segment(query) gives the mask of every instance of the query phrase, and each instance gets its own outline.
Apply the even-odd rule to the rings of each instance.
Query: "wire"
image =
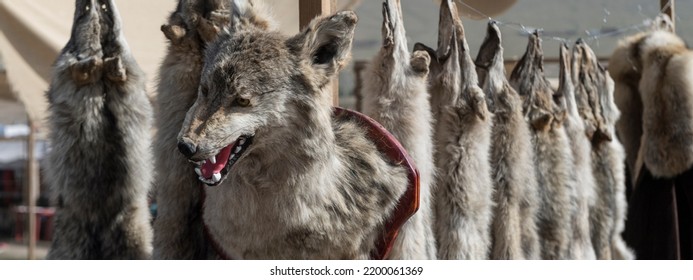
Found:
[[[623,27],[610,31],[593,34],[587,30],[584,32],[589,36],[583,39],[589,42],[597,40],[597,42],[600,38],[611,37],[627,33],[633,30],[639,30],[642,28],[650,26],[656,22],[651,18],[647,18],[640,23]],[[479,15],[488,18],[489,21],[495,21],[499,27],[506,27],[522,33],[526,35],[532,34],[536,31],[542,31],[543,28],[528,27],[523,24],[511,22],[504,22],[487,15],[467,3],[463,0],[458,0],[458,2]],[[557,41],[562,43],[566,43],[576,41],[571,39],[555,36],[545,37],[548,39]],[[665,12],[670,7],[673,1],[669,0],[660,10],[660,14]],[[606,16],[610,16],[610,12],[605,9]],[[639,5],[639,12],[642,14],[642,9]]]

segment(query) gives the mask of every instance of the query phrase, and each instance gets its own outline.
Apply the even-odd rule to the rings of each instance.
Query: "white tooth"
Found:
[[[219,182],[221,179],[221,174],[219,173],[214,173],[213,176],[213,178],[212,178],[214,182]]]
[[[246,141],[245,138],[241,138],[239,141],[239,145],[243,145],[245,142]]]
[[[199,176],[198,179],[203,182],[204,182],[207,180],[201,176]]]
[[[216,159],[214,155],[213,157],[211,157],[208,159],[212,164],[216,164]]]
[[[237,146],[234,152],[235,153],[239,153],[241,151],[242,147],[241,146]]]
[[[197,167],[196,166],[195,171],[197,175],[202,176],[202,173],[199,167]]]

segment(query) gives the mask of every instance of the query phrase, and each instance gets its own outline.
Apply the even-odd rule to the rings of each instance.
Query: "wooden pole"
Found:
[[[28,235],[26,238],[28,241],[28,254],[27,258],[31,260],[35,259],[36,237],[36,197],[38,182],[38,171],[35,152],[35,145],[36,141],[35,137],[36,129],[33,120],[29,117],[28,125],[30,130],[27,139],[27,153],[26,178],[26,190],[27,220]]]
[[[309,24],[312,19],[318,16],[323,15],[327,15],[332,14],[336,12],[336,0],[299,0],[299,28],[302,29]],[[330,85],[333,93],[333,105],[338,107],[339,103],[339,86],[338,79],[336,76],[332,81]]]
[[[667,14],[670,18],[672,22],[672,31],[675,32],[675,0],[660,0],[660,6],[662,10],[663,13]]]

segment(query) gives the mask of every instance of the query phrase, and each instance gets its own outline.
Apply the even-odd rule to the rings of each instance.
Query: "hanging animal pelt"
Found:
[[[556,93],[561,97],[566,107],[567,114],[564,124],[566,132],[570,141],[570,145],[574,161],[574,171],[576,183],[575,189],[577,202],[577,209],[572,221],[573,230],[574,234],[570,246],[571,259],[582,259],[591,260],[596,258],[593,246],[591,240],[589,218],[589,209],[596,204],[595,189],[596,185],[592,169],[592,149],[590,140],[587,136],[584,122],[578,111],[577,103],[573,81],[573,77],[571,69],[573,64],[569,50],[566,44],[562,44],[559,51],[560,55],[559,86]]]
[[[615,103],[620,111],[621,115],[616,124],[616,132],[626,151],[626,157],[627,167],[630,171],[632,181],[636,181],[640,166],[636,164],[640,149],[641,139],[643,132],[643,106],[641,96],[639,89],[643,68],[641,60],[641,55],[640,44],[650,32],[639,33],[621,40],[613,52],[608,64],[610,77],[615,81],[614,97]],[[661,14],[655,19],[652,27],[653,31],[660,30],[669,31],[673,30],[673,25],[669,17],[665,14]]]
[[[76,6],[71,37],[55,63],[53,79],[48,91],[51,152],[48,156],[47,173],[47,182],[52,189],[54,202],[57,207],[54,238],[47,259],[145,259],[150,257],[152,236],[149,210],[147,204],[147,194],[152,180],[150,143],[151,107],[145,91],[145,77],[131,54],[122,32],[121,20],[113,1],[78,0]]]
[[[544,75],[543,58],[543,53],[538,32],[534,32],[530,37],[526,52],[513,71],[509,81],[523,99],[523,109],[526,118],[532,128],[533,143],[535,152],[535,161],[539,191],[541,201],[538,213],[538,225],[541,244],[541,258],[546,259],[567,259],[571,257],[569,249],[573,235],[572,218],[576,211],[574,167],[572,153],[567,135],[563,126],[566,114],[564,108],[560,108],[554,101],[553,91]]]
[[[517,93],[509,84],[506,78],[500,30],[494,21],[488,23],[487,34],[475,62],[479,76],[487,98],[490,110],[493,114],[493,125],[491,137],[491,164],[492,176],[495,189],[494,196],[495,204],[491,235],[492,239],[491,259],[539,259],[540,247],[536,218],[539,202],[532,144],[530,130],[522,111],[522,101]]]
[[[591,115],[597,117],[599,130],[591,137],[592,149],[592,167],[596,185],[596,203],[590,210],[590,220],[592,240],[597,259],[632,259],[633,255],[627,247],[621,237],[623,231],[627,205],[625,194],[625,151],[623,147],[615,136],[615,125],[620,113],[613,100],[614,84],[605,69],[600,65],[594,52],[583,42],[577,42],[573,55],[578,60],[579,68],[578,81],[585,90],[576,92],[577,95],[591,95],[583,98],[597,102],[586,104],[576,103],[586,112],[591,110]]]
[[[643,108],[642,116],[643,132],[639,156],[635,166],[641,167],[635,190],[631,199],[633,207],[629,216],[628,240],[634,246],[639,257],[646,259],[689,259],[693,254],[691,243],[691,200],[690,175],[693,171],[693,122],[693,105],[691,76],[693,78],[693,52],[689,49],[681,38],[666,30],[657,30],[646,35],[638,41],[634,41],[631,47],[638,50],[637,57],[642,70],[638,89],[642,98]],[[663,238],[652,239],[652,234]]]
[[[429,104],[427,86],[428,65],[431,59],[426,51],[415,51],[411,55],[407,49],[407,42],[403,21],[400,0],[386,0],[383,4],[383,23],[382,27],[383,45],[378,55],[369,63],[369,67],[366,71],[366,79],[363,92],[364,100],[363,112],[380,123],[397,138],[415,162],[421,176],[420,207],[417,213],[403,226],[391,255],[392,259],[432,259],[436,258],[435,241],[432,229],[431,189],[434,182],[434,174],[431,109]]]
[[[155,166],[156,173],[154,184],[155,197],[158,204],[158,214],[154,224],[154,259],[205,259],[211,254],[204,236],[200,201],[201,197],[199,175],[191,170],[189,162],[178,150],[176,140],[186,114],[196,99],[203,62],[203,57],[207,42],[215,38],[220,29],[229,22],[230,6],[226,1],[208,0],[180,0],[176,9],[169,18],[168,23],[162,26],[162,30],[169,42],[168,50],[159,71],[159,79],[155,123],[157,130],[154,142]]]
[[[434,193],[435,209],[435,230],[438,247],[438,258],[443,259],[488,259],[491,244],[490,231],[493,205],[492,198],[493,188],[489,158],[491,130],[491,114],[488,110],[484,94],[479,86],[475,66],[469,52],[469,48],[464,36],[464,29],[458,15],[454,3],[448,0],[442,2],[440,13],[439,36],[445,36],[438,39],[438,51],[419,44],[414,48],[427,50],[432,57],[431,68],[441,67],[431,72],[438,74],[430,80],[431,93],[439,110],[436,123],[436,164],[438,177]]]

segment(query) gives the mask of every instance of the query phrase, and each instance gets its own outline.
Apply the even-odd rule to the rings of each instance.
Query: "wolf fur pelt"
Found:
[[[231,25],[207,48],[198,97],[187,114],[179,136],[180,150],[194,163],[189,166],[191,171],[196,165],[204,170],[200,179],[207,185],[204,219],[211,235],[225,252],[247,259],[364,259],[369,257],[387,219],[391,216],[408,183],[405,171],[402,167],[389,162],[379,151],[356,120],[332,113],[332,93],[328,83],[348,61],[357,17],[353,12],[343,12],[314,19],[298,35],[288,38],[269,27],[268,21],[252,2],[234,1]],[[216,175],[205,172],[209,166],[224,168]]]
[[[540,247],[536,218],[539,202],[534,161],[534,152],[529,127],[523,116],[521,98],[506,79],[500,30],[495,22],[491,21],[488,26],[487,34],[475,62],[479,77],[487,77],[480,81],[486,94],[490,110],[493,114],[493,125],[491,137],[491,167],[495,190],[494,195],[495,206],[492,227],[492,240],[491,259],[539,259]]]
[[[623,147],[615,136],[615,125],[620,113],[613,100],[614,84],[605,69],[598,63],[596,55],[585,43],[579,42],[575,47],[573,54],[577,61],[574,65],[579,65],[579,81],[585,90],[576,93],[580,95],[588,94],[594,96],[586,99],[595,99],[596,103],[585,104],[577,103],[579,107],[589,105],[583,111],[591,110],[591,114],[596,115],[601,122],[598,126],[602,129],[591,138],[592,146],[592,167],[596,185],[596,203],[590,210],[590,220],[593,244],[597,259],[632,259],[633,255],[627,247],[621,237],[623,231],[627,205],[625,194],[625,151]]]
[[[426,51],[415,51],[411,55],[407,49],[407,42],[402,16],[400,0],[386,0],[383,4],[383,22],[382,29],[383,45],[380,51],[369,64],[366,74],[363,95],[363,112],[377,121],[396,137],[413,159],[420,173],[420,206],[418,212],[402,227],[390,257],[396,259],[436,259],[435,241],[432,229],[433,219],[431,205],[431,191],[434,181],[434,171],[431,109],[429,104],[427,86],[428,65],[431,59]]]
[[[517,91],[523,99],[523,109],[526,118],[532,128],[533,143],[535,152],[535,161],[539,191],[541,201],[538,213],[538,225],[541,244],[541,259],[567,259],[571,257],[569,250],[571,241],[573,237],[572,218],[576,211],[575,188],[573,157],[568,138],[563,125],[566,112],[555,103],[552,89],[544,76],[543,67],[543,53],[539,36],[536,32],[530,35],[527,51],[512,72],[509,82]]]
[[[464,37],[464,29],[452,1],[442,1],[440,13],[439,36],[447,36],[438,39],[439,43],[437,52],[419,43],[415,49],[426,49],[436,62],[429,67],[442,67],[431,72],[439,74],[431,78],[431,95],[436,97],[440,105],[436,125],[436,155],[437,179],[434,196],[435,212],[435,230],[438,247],[438,259],[488,259],[491,244],[492,200],[493,188],[489,158],[492,116],[488,109],[483,91],[478,85],[478,80],[474,63],[470,56],[468,45]],[[445,72],[453,70],[457,72]]]
[[[579,259],[594,260],[596,256],[591,240],[590,230],[589,209],[595,205],[596,201],[596,196],[595,192],[596,184],[592,169],[592,147],[589,139],[586,134],[585,125],[583,120],[579,113],[575,93],[575,88],[573,82],[572,68],[574,64],[571,58],[570,52],[566,44],[562,44],[559,51],[560,55],[559,88],[558,86],[557,93],[565,103],[567,114],[564,124],[566,132],[570,141],[570,145],[574,161],[574,171],[576,182],[576,187],[577,211],[573,217],[572,223],[574,235],[570,247],[571,259]]]
[[[162,30],[169,43],[168,50],[159,71],[158,95],[156,100],[155,123],[157,130],[154,141],[155,171],[154,193],[158,204],[158,214],[154,224],[154,259],[205,259],[211,254],[204,236],[200,201],[201,195],[197,173],[190,169],[187,159],[178,152],[176,140],[186,114],[196,99],[203,62],[203,53],[207,42],[213,39],[221,28],[229,22],[230,2],[211,0],[180,0],[176,9],[169,18],[168,23],[162,26]]]
[[[55,62],[53,78],[47,96],[49,103],[50,141],[53,147],[48,156],[47,177],[54,196],[53,201],[57,207],[54,238],[47,259],[147,259],[152,254],[150,216],[147,204],[147,195],[152,179],[150,168],[151,157],[150,144],[151,106],[145,92],[145,77],[131,54],[122,32],[120,18],[113,1],[77,0],[71,37]]]

